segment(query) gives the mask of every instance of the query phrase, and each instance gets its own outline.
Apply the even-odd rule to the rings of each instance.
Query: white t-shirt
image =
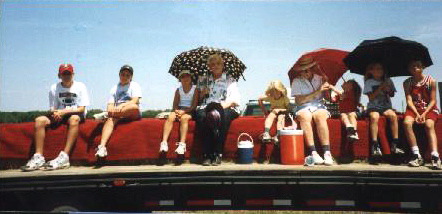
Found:
[[[142,96],[141,88],[139,84],[133,81],[132,81],[128,84],[124,85],[124,86],[119,83],[113,87],[110,91],[110,97],[108,103],[113,103],[116,105],[129,101],[134,97],[138,97],[141,98]]]
[[[212,102],[220,103],[227,102],[234,102],[238,104],[240,103],[240,94],[237,86],[237,82],[232,78],[228,77],[224,72],[221,77],[215,80],[214,80],[212,75],[210,75],[207,81],[207,85],[209,89],[209,97],[204,100],[201,106],[203,109],[208,104]],[[239,108],[237,106],[232,109],[239,113]]]
[[[192,86],[188,93],[185,93],[183,88],[181,85],[178,89],[180,97],[179,105],[177,106],[182,107],[190,107],[192,106],[192,102],[193,100],[194,94],[196,87],[197,86],[193,85]]]
[[[89,106],[90,104],[89,98],[86,86],[82,82],[73,81],[71,88],[66,88],[61,85],[61,82],[52,85],[49,92],[49,100],[50,108],[56,109],[76,109],[80,106]],[[84,115],[86,115],[87,111],[85,108]]]
[[[308,80],[303,78],[297,78],[293,80],[291,87],[291,96],[303,95],[307,95],[312,93],[320,88],[323,82],[323,78],[317,74],[313,74],[313,77],[311,81]],[[314,104],[314,105],[323,103],[323,93],[320,93],[312,100],[307,103],[302,104],[301,106],[305,106]]]

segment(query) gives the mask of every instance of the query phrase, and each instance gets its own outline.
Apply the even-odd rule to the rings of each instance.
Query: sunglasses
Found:
[[[61,75],[66,76],[74,74],[68,71],[64,71],[66,72],[62,72]]]

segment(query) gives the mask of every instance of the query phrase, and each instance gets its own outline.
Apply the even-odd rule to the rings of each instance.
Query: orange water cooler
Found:
[[[304,163],[304,137],[303,130],[281,130],[280,133],[280,139],[281,159],[281,163],[285,165],[303,165]]]

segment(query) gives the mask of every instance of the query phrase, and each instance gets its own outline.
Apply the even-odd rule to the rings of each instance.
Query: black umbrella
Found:
[[[406,40],[396,37],[386,37],[381,39],[371,40],[365,40],[361,43],[351,52],[348,55],[344,60],[345,63],[352,73],[364,75],[366,66],[371,63],[376,62],[382,63],[387,71],[390,77],[399,76],[408,76],[407,66],[410,60],[421,60],[425,67],[431,66],[433,63],[427,48],[420,43],[414,41]]]
[[[219,54],[223,58],[224,62],[224,72],[237,81],[242,76],[243,78],[243,73],[246,68],[243,62],[230,51],[225,49],[221,49],[202,46],[201,47],[187,51],[183,52],[175,57],[168,72],[178,78],[179,73],[183,70],[189,70],[192,74],[192,78],[194,85],[198,81],[198,77],[200,76],[209,75],[209,69],[207,64],[207,60],[209,56],[215,54]]]

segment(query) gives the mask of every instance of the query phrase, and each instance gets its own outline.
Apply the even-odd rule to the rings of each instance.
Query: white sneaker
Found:
[[[279,139],[277,135],[272,138],[275,144],[278,144],[279,143]]]
[[[268,132],[264,132],[263,135],[263,139],[262,137],[263,142],[269,142],[273,139],[272,138]]]
[[[21,170],[24,171],[32,171],[40,169],[45,163],[45,159],[41,154],[35,153],[31,158],[27,163],[27,164],[21,167]]]
[[[45,167],[46,170],[51,170],[62,169],[70,167],[69,158],[68,154],[67,154],[63,151],[61,151],[58,156],[58,157],[48,162]]]
[[[177,144],[178,146],[176,150],[174,151],[179,155],[184,155],[184,154],[186,151],[186,143],[182,142],[178,142]]]
[[[93,116],[95,119],[96,120],[103,120],[107,118],[108,118],[108,112],[101,112],[103,113],[94,114]]]
[[[95,155],[96,156],[102,158],[107,156],[108,155],[107,150],[105,146],[100,145],[97,147],[97,151]]]
[[[324,155],[324,163],[326,166],[330,166],[334,164],[334,161],[332,156],[330,152],[326,152]]]
[[[160,143],[160,152],[168,152],[168,142],[164,141]]]
[[[439,156],[433,156],[432,154],[431,158],[432,164],[433,169],[437,169],[438,170],[442,169],[442,164],[440,159]]]
[[[324,161],[322,157],[315,151],[311,153],[313,154],[312,155],[314,162],[315,165],[319,165],[324,164]]]
[[[358,134],[356,133],[353,134],[348,136],[348,137],[351,141],[355,141],[359,140]]]

